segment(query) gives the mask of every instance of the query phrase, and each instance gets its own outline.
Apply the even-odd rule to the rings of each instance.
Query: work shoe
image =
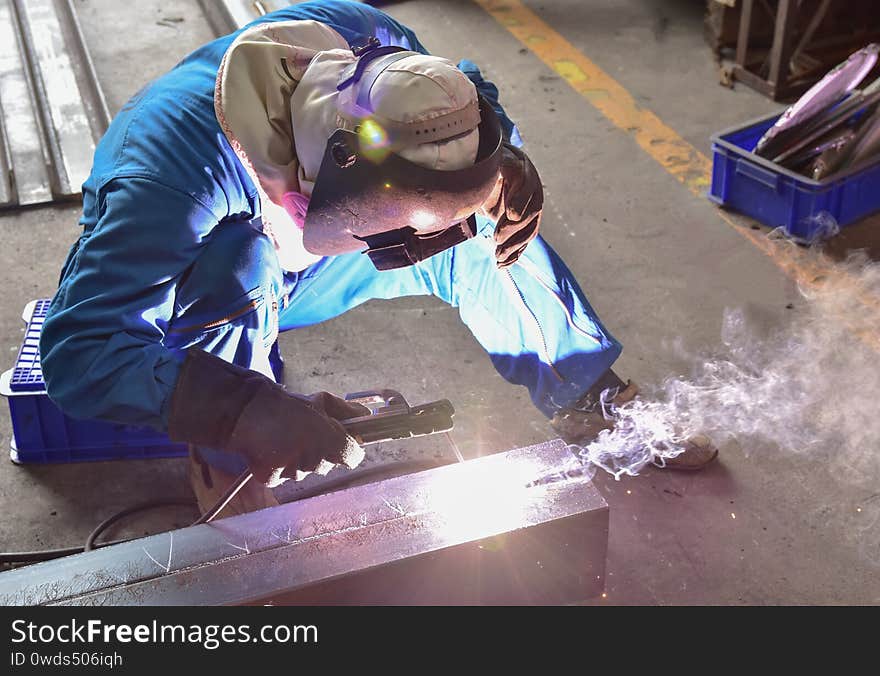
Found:
[[[562,409],[554,415],[550,423],[553,430],[567,443],[584,447],[597,438],[601,431],[614,429],[616,420],[605,418],[600,397],[602,391],[609,388],[603,384],[601,391],[595,386],[571,407]],[[684,471],[694,471],[702,469],[717,458],[718,451],[709,438],[703,435],[696,435],[685,442],[683,452],[672,458],[661,458],[654,461],[653,465],[657,468]],[[630,380],[624,384],[616,375],[609,371],[611,377],[619,382],[617,394],[607,402],[615,406],[620,406],[635,399],[639,392],[638,387]]]
[[[658,458],[651,463],[657,468],[684,471],[696,471],[704,468],[718,457],[719,452],[710,439],[704,435],[695,435],[684,442],[685,451],[672,458]]]
[[[612,430],[615,425],[615,421],[604,416],[599,398],[591,390],[571,407],[562,409],[554,415],[550,423],[552,428],[568,443],[582,446],[594,440],[602,430]],[[629,380],[609,402],[618,406],[633,400],[638,394],[638,387]]]

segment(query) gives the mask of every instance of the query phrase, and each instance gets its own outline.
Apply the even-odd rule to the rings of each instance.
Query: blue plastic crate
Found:
[[[739,127],[727,130],[712,137],[713,162],[711,187],[708,196],[714,202],[745,214],[771,227],[782,227],[789,236],[806,241],[813,241],[829,233],[828,226],[831,218],[840,227],[846,226],[880,209],[880,158],[819,181],[813,180],[756,155],[752,152],[760,137],[778,120],[779,114],[774,114]]]
[[[76,420],[65,415],[46,395],[39,356],[39,335],[50,304],[50,299],[40,299],[27,304],[22,316],[27,325],[25,336],[14,367],[0,376],[0,393],[8,398],[13,430],[11,449],[12,460],[17,463],[56,463],[183,456],[187,454],[187,445],[172,442],[164,435],[150,428],[122,425],[90,420]]]

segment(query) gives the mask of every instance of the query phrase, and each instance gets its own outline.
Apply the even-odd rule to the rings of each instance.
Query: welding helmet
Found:
[[[437,114],[401,121],[380,113],[376,100],[376,81],[407,59],[435,59],[396,47],[382,47],[371,41],[342,72],[336,87],[337,128],[327,139],[303,224],[303,245],[309,252],[319,255],[335,255],[356,251],[366,252],[377,269],[385,270],[409,266],[465,241],[476,234],[475,213],[486,200],[499,179],[502,141],[500,124],[491,106],[474,92],[465,104]],[[434,148],[464,138],[474,138],[476,153],[466,166],[451,169],[426,166],[419,158],[419,148]]]

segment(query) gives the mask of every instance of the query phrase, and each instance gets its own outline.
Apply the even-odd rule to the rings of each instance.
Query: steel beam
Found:
[[[0,0],[0,172],[0,206],[24,206],[77,197],[89,173],[97,141],[107,128],[110,116],[79,26],[71,0]]]
[[[286,0],[199,0],[202,10],[215,33],[219,36],[228,34],[239,29],[263,15],[299,3]]]
[[[357,487],[203,525],[186,528],[0,574],[0,605],[207,605],[264,603],[287,604],[575,604],[602,593],[608,532],[608,506],[586,476],[528,486],[572,460],[565,444],[558,440]]]

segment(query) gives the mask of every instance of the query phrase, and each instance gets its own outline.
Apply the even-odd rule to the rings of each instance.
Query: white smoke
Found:
[[[837,264],[818,252],[780,240],[773,245],[788,255],[785,260],[796,260],[800,292],[803,298],[789,311],[790,322],[767,335],[740,310],[725,311],[720,345],[714,353],[693,359],[692,371],[647,389],[636,399],[619,407],[606,402],[613,392],[605,392],[605,416],[615,421],[614,429],[604,431],[588,446],[571,448],[583,466],[563,468],[555,480],[601,468],[617,477],[636,474],[649,463],[660,464],[682,452],[687,438],[707,434],[718,447],[737,442],[742,448],[769,447],[791,453],[823,457],[836,475],[854,481],[876,480],[880,473],[880,265],[859,254]]]

